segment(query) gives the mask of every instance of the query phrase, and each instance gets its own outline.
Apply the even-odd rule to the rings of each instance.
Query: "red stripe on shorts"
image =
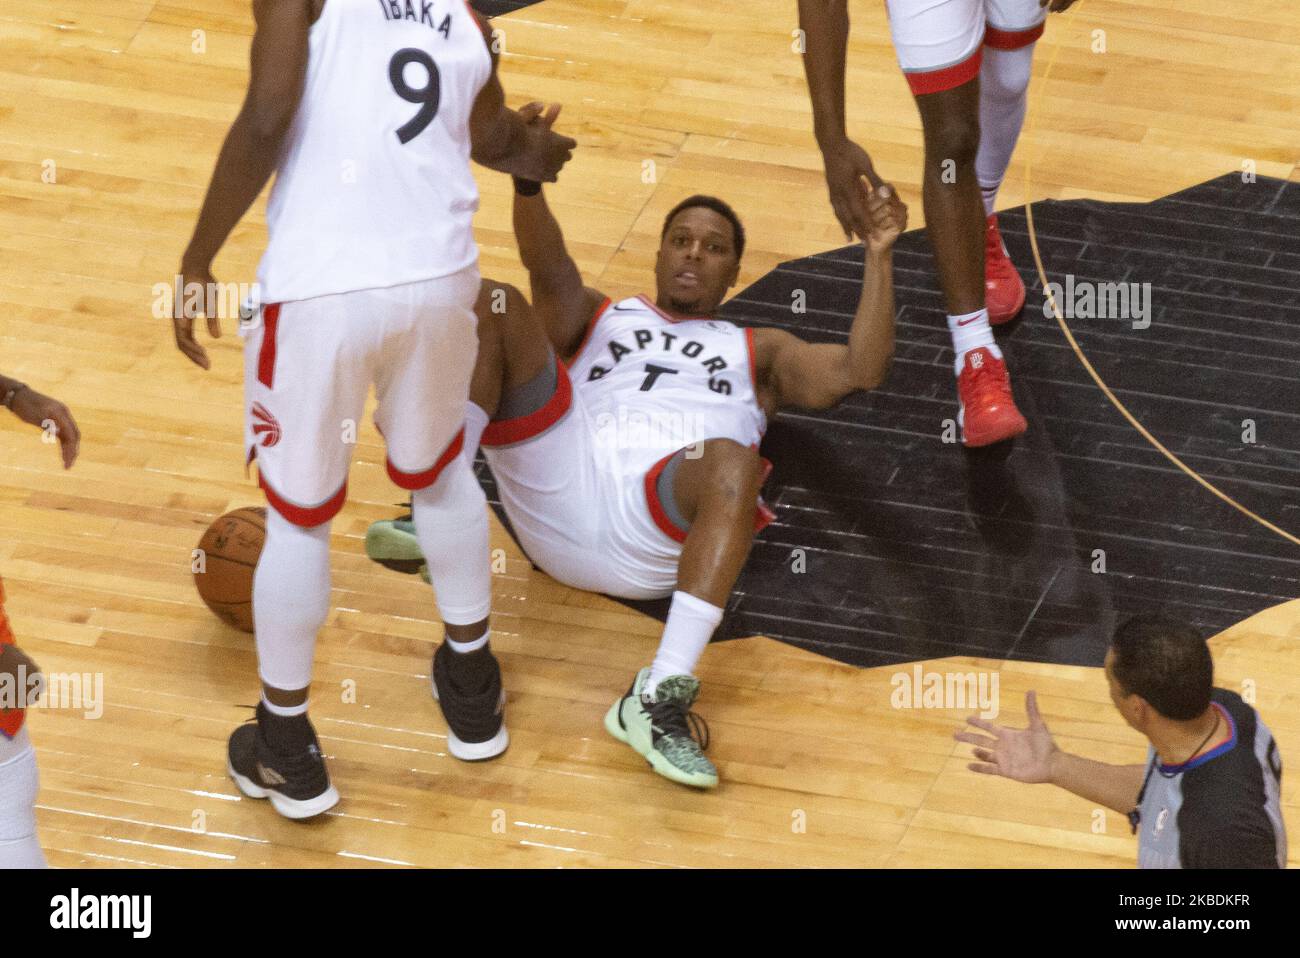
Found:
[[[677,452],[673,452],[658,461],[647,473],[645,479],[645,492],[651,518],[659,529],[672,540],[679,543],[685,543],[687,536],[687,531],[680,528],[671,521],[663,507],[658,494],[657,485],[660,475],[668,462]]]
[[[509,445],[533,438],[552,426],[568,411],[572,403],[572,387],[565,365],[556,361],[557,380],[555,392],[545,405],[531,414],[506,420],[490,422],[483,432],[481,445],[491,447]]]
[[[331,520],[337,515],[346,501],[347,483],[345,482],[333,497],[320,505],[310,508],[298,506],[284,499],[269,485],[264,475],[259,474],[259,484],[263,490],[269,504],[283,517],[296,525],[306,528],[310,528]]]
[[[982,60],[982,47],[977,47],[974,53],[964,61],[942,69],[928,72],[914,72],[904,74],[913,94],[922,95],[946,91],[960,86],[974,79],[979,73]]]
[[[444,468],[457,456],[461,454],[464,443],[464,428],[462,427],[448,445],[440,457],[430,469],[417,473],[407,473],[396,468],[391,459],[387,459],[387,469],[390,479],[400,488],[411,491],[427,488],[436,482]]]
[[[280,308],[280,304],[272,304],[265,307],[263,314],[263,335],[258,360],[258,380],[269,388],[273,388],[274,371],[276,356],[278,323]]]
[[[990,26],[986,27],[984,45],[995,49],[1006,50],[1013,50],[1020,49],[1037,41],[1043,35],[1045,23],[1041,23],[1033,27],[1023,30],[1001,30]]]
[[[678,453],[674,452],[660,460],[647,472],[645,480],[645,490],[649,512],[656,526],[670,538],[679,543],[685,543],[688,531],[680,528],[671,520],[664,509],[658,494],[658,481],[669,460]],[[755,535],[776,519],[776,515],[760,496],[755,509],[753,528]],[[772,462],[765,457],[761,459],[763,470],[760,486],[765,483],[772,470]]]

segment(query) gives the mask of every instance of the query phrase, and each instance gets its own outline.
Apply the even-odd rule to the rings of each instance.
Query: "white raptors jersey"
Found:
[[[596,430],[597,448],[623,450],[624,468],[663,457],[682,448],[707,439],[727,438],[746,446],[758,446],[766,429],[766,416],[757,399],[751,332],[725,320],[705,319],[673,320],[642,295],[610,304],[594,319],[587,337],[569,366],[569,373]]]
[[[260,301],[275,303],[426,280],[456,272],[478,261],[471,227],[479,196],[470,168],[469,118],[475,99],[491,74],[491,61],[484,36],[464,0],[328,0],[312,28],[303,97],[283,150],[267,211],[269,243],[259,268]]]

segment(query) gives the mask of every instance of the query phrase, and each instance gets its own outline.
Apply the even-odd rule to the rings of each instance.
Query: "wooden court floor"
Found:
[[[334,525],[334,607],[319,644],[312,712],[344,803],[322,821],[298,826],[239,796],[224,774],[224,740],[258,696],[251,638],[224,628],[196,598],[189,553],[212,517],[261,498],[242,472],[239,339],[228,330],[206,375],[181,359],[165,322],[150,317],[153,284],[171,282],[221,140],[243,94],[251,18],[248,0],[6,0],[0,12],[0,369],[68,402],[84,431],[82,459],[70,473],[57,469],[55,451],[9,418],[0,423],[0,563],[15,631],[46,670],[103,675],[103,716],[39,709],[29,718],[42,772],[40,835],[54,866],[1008,866],[1129,867],[1136,852],[1124,820],[1061,792],[975,776],[951,733],[965,712],[891,708],[891,669],[856,670],[757,636],[710,649],[700,671],[723,787],[700,795],[663,781],[600,729],[601,714],[653,651],[660,625],[606,598],[572,591],[533,571],[499,526],[494,640],[507,676],[513,746],[498,762],[468,767],[447,755],[443,722],[427,692],[428,658],[440,631],[427,587],[367,562],[363,531],[401,498],[384,474],[379,438],[367,424],[358,443],[349,503]],[[512,101],[559,100],[580,152],[550,195],[587,281],[619,296],[647,290],[662,215],[689,192],[717,192],[736,206],[750,233],[742,286],[782,261],[842,244],[825,195],[793,30],[794,0],[751,0],[726,13],[686,0],[550,0],[496,20],[504,35],[503,76]],[[1036,59],[1030,132],[1021,143],[999,203],[1077,197],[1145,201],[1252,163],[1259,174],[1300,180],[1300,9],[1272,0],[1083,0],[1069,16],[1053,17]],[[888,40],[882,3],[858,0],[850,56],[850,125],[921,223],[919,124]],[[1293,864],[1300,818],[1300,601],[1259,614],[1213,640],[1222,686],[1250,684],[1282,747]],[[1112,761],[1139,761],[1142,741],[1113,713],[1099,669],[951,659],[924,669],[997,671],[1005,722],[1020,723],[1023,691],[1034,687],[1062,747]],[[523,281],[509,230],[508,182],[479,170],[484,205],[477,222],[485,274]],[[216,262],[218,279],[250,280],[265,237],[260,205]]]

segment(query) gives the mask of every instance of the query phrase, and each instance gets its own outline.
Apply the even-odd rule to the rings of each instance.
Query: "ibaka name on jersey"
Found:
[[[430,0],[378,0],[381,9],[386,20],[393,21],[410,21],[420,23],[438,31],[447,37],[451,27],[451,14],[445,14],[440,22],[436,22],[433,10],[434,2]]]
[[[493,73],[493,57],[481,22],[464,0],[329,0],[311,28],[306,77],[300,102],[277,161],[277,174],[267,206],[268,245],[258,269],[258,301],[264,305],[419,282],[459,272],[478,262],[471,223],[479,195],[470,167],[470,121],[476,100]]]

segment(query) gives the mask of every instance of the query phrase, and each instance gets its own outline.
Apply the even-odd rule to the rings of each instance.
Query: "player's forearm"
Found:
[[[566,249],[561,227],[550,209],[542,191],[532,196],[515,195],[513,206],[513,225],[522,263],[529,273],[533,288],[554,289],[566,283],[575,281],[581,286],[580,275],[576,264]]]
[[[846,138],[845,119],[845,73],[846,51],[849,23],[847,0],[799,0],[800,27],[804,34],[805,49],[803,59],[814,116],[814,132],[823,153]]]
[[[849,363],[852,382],[855,389],[871,389],[883,384],[888,374],[894,353],[895,331],[894,325],[895,313],[892,258],[892,249],[875,253],[868,248],[864,264],[863,287],[849,336]]]
[[[532,175],[534,165],[531,161],[527,149],[528,139],[526,122],[517,112],[503,106],[496,116],[490,132],[475,138],[473,142],[471,155],[474,162],[499,172],[526,177]]]
[[[1105,806],[1125,815],[1134,808],[1142,783],[1145,765],[1114,765],[1095,761],[1058,750],[1052,757],[1050,782],[1087,800]]]
[[[232,127],[221,149],[194,233],[184,255],[184,263],[208,267],[234,228],[251,206],[274,172],[284,137],[284,130],[267,133],[258,131],[246,112],[241,112]]]

